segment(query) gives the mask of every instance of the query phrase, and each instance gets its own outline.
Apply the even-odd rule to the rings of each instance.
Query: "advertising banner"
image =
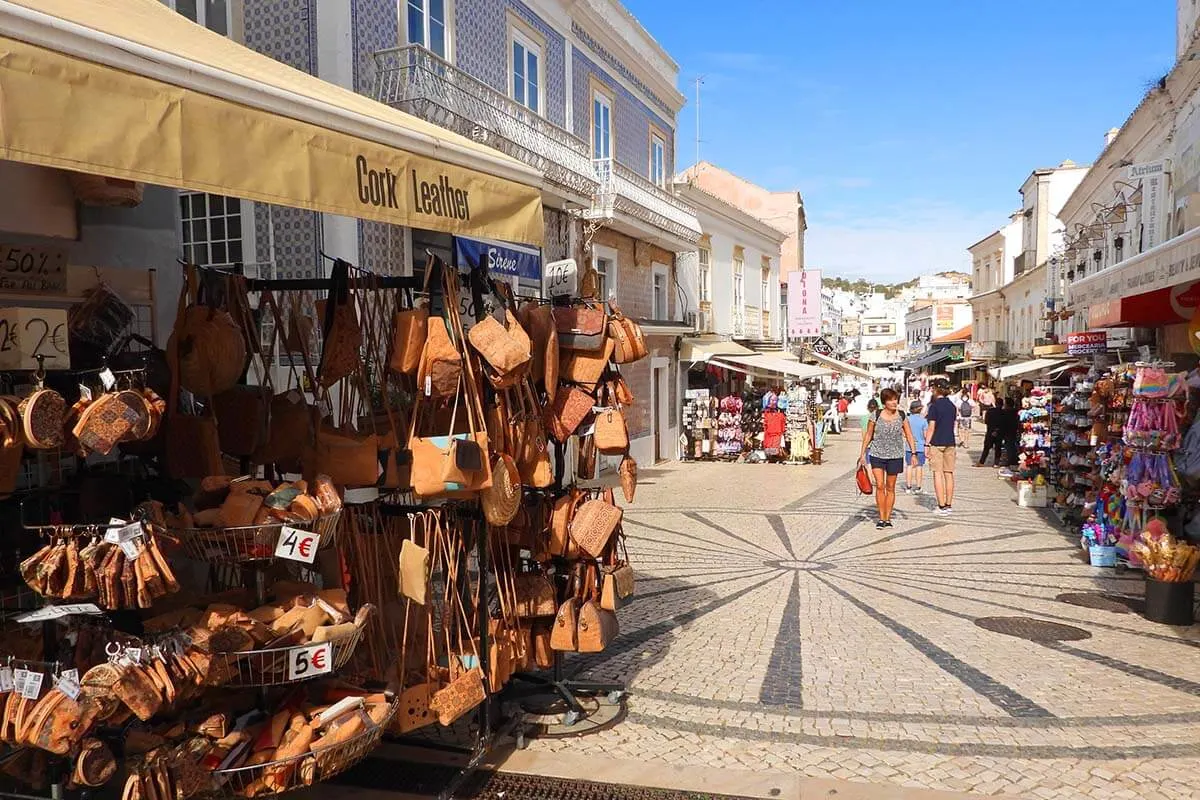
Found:
[[[1108,332],[1103,330],[1072,333],[1067,334],[1067,354],[1072,355],[1087,355],[1108,352]]]
[[[788,283],[788,319],[789,335],[794,338],[819,336],[821,332],[821,270],[804,270],[790,273]]]

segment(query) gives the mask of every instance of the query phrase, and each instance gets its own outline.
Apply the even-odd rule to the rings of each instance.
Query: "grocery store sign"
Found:
[[[1072,355],[1087,355],[1107,352],[1108,346],[1108,331],[1087,331],[1085,332],[1071,333],[1067,335],[1067,354]]]

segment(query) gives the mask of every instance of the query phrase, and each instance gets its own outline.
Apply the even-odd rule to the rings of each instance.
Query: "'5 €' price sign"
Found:
[[[300,680],[331,672],[332,668],[332,650],[331,643],[327,642],[319,644],[289,649],[288,666],[288,680]]]
[[[289,526],[282,526],[275,551],[275,557],[299,561],[310,564],[314,563],[320,540],[320,535],[314,532],[297,529]]]

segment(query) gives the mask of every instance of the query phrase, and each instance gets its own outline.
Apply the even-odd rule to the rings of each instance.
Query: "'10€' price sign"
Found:
[[[294,648],[289,651],[288,664],[288,680],[300,680],[331,672],[332,668],[332,650],[331,643],[327,642],[319,644]]]
[[[280,532],[275,552],[275,557],[288,559],[313,564],[319,547],[320,535],[311,531],[307,531],[283,525]]]

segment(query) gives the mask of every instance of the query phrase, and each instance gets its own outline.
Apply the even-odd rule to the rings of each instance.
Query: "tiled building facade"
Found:
[[[642,320],[652,349],[651,358],[627,370],[639,406],[629,417],[634,454],[640,461],[674,457],[681,375],[676,345],[694,311],[678,299],[675,254],[692,250],[699,232],[694,213],[669,190],[674,167],[675,120],[684,99],[675,87],[678,67],[616,0],[232,0],[239,19],[230,28],[243,32],[245,45],[285,63],[483,141],[546,172],[544,261],[573,257],[585,265],[593,259],[592,244],[610,254],[612,297],[629,315]],[[402,227],[254,204],[246,252],[277,277],[317,276],[323,271],[321,250],[382,273],[407,274],[426,239]],[[603,151],[598,150],[594,104],[599,95],[608,106]],[[414,39],[409,29],[414,12],[427,26]],[[434,14],[445,38],[430,39]],[[516,58],[532,53],[537,61],[518,68]],[[538,102],[522,101],[520,82]]]

